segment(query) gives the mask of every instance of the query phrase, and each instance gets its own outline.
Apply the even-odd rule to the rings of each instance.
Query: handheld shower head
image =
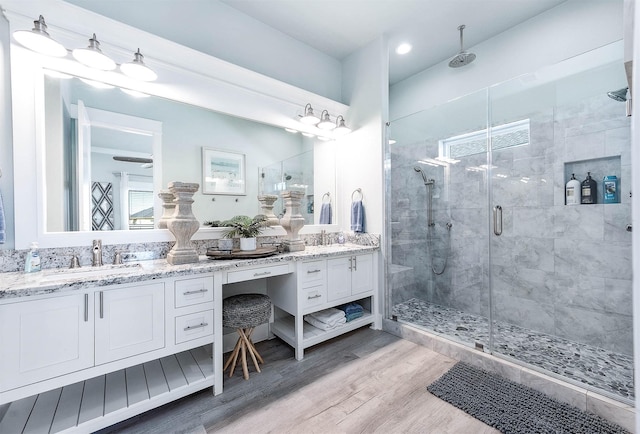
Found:
[[[623,102],[627,101],[627,97],[628,87],[613,91],[607,92],[607,95],[611,98],[619,102]]]
[[[426,175],[422,169],[420,167],[414,166],[414,171],[415,171],[421,174],[423,181],[425,185],[433,185],[434,181],[433,179],[428,179]]]

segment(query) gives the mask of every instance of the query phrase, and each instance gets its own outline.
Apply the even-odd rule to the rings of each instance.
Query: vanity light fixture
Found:
[[[100,44],[96,37],[95,32],[91,39],[90,37],[88,47],[73,49],[72,54],[75,59],[86,66],[96,69],[103,70],[112,70],[116,68],[116,63],[109,57],[102,53],[100,49]]]
[[[144,57],[141,53],[139,47],[137,51],[134,55],[134,59],[130,62],[120,65],[120,69],[123,73],[129,77],[143,81],[153,81],[157,79],[157,74],[151,69],[145,65],[144,60],[143,62]]]
[[[336,124],[331,121],[330,118],[329,114],[327,110],[323,110],[321,114],[321,120],[316,126],[321,129],[326,130],[332,130],[336,128]]]
[[[299,131],[294,129],[285,127],[284,130],[290,133],[298,133]]]
[[[314,113],[311,104],[306,104],[303,115],[300,119],[300,123],[301,122],[308,125],[314,125],[319,124],[320,120]]]
[[[31,31],[25,30],[18,30],[13,33],[14,38],[23,46],[35,52],[49,56],[58,57],[65,57],[67,54],[67,50],[63,45],[51,38],[47,31],[47,27],[44,18],[41,14],[38,20],[34,21],[34,27]]]
[[[302,131],[302,135],[306,137],[315,137],[315,135],[311,133],[303,132]]]
[[[336,127],[334,131],[336,133],[343,135],[350,133],[352,130],[348,127],[345,125],[345,121],[342,115],[339,115],[336,120]]]

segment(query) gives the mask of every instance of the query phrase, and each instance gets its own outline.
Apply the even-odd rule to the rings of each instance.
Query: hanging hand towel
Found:
[[[351,230],[357,233],[359,232],[361,233],[365,232],[364,217],[364,209],[362,201],[358,200],[353,202],[351,206]]]
[[[3,199],[1,193],[0,194],[0,244],[4,244],[6,240],[5,223],[5,215],[4,210]]]
[[[331,224],[332,222],[332,212],[331,203],[323,203],[321,207],[319,222],[319,224]]]

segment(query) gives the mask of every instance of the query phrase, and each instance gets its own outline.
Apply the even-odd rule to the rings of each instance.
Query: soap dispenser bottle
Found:
[[[587,177],[581,184],[581,204],[597,204],[597,185],[596,181],[592,179],[589,171]]]
[[[575,174],[571,174],[571,179],[567,182],[566,187],[565,193],[566,205],[576,205],[581,204],[581,183],[575,178]]]
[[[25,261],[25,271],[27,273],[40,271],[41,267],[41,263],[40,256],[38,250],[38,246],[37,242],[31,242],[30,250],[27,254]]]

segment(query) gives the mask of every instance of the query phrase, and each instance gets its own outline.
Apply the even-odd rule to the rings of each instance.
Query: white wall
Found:
[[[119,1],[65,0],[71,3],[218,58],[337,101],[341,101],[341,65],[339,61],[216,0],[161,1],[153,0]],[[153,53],[146,53],[143,48],[143,54],[153,58]]]
[[[390,119],[394,120],[515,77],[621,39],[623,28],[622,0],[570,0],[476,46],[466,48],[477,55],[476,60],[468,66],[456,69],[448,68],[448,60],[392,86],[390,90]]]
[[[12,249],[14,245],[14,226],[13,199],[14,195],[13,188],[13,152],[11,107],[10,76],[9,42],[9,25],[6,19],[0,16],[0,173],[0,193],[3,199],[5,219],[6,235],[6,241],[4,245],[0,245],[0,248]]]
[[[383,209],[384,201],[383,145],[384,125],[388,116],[388,46],[386,38],[379,38],[343,61],[343,94],[350,108],[347,118],[350,126],[354,131],[337,143],[336,153],[340,207],[339,223],[344,230],[349,230],[351,196],[354,189],[361,188],[364,197],[363,202],[365,209],[365,232],[382,234],[384,226]]]

